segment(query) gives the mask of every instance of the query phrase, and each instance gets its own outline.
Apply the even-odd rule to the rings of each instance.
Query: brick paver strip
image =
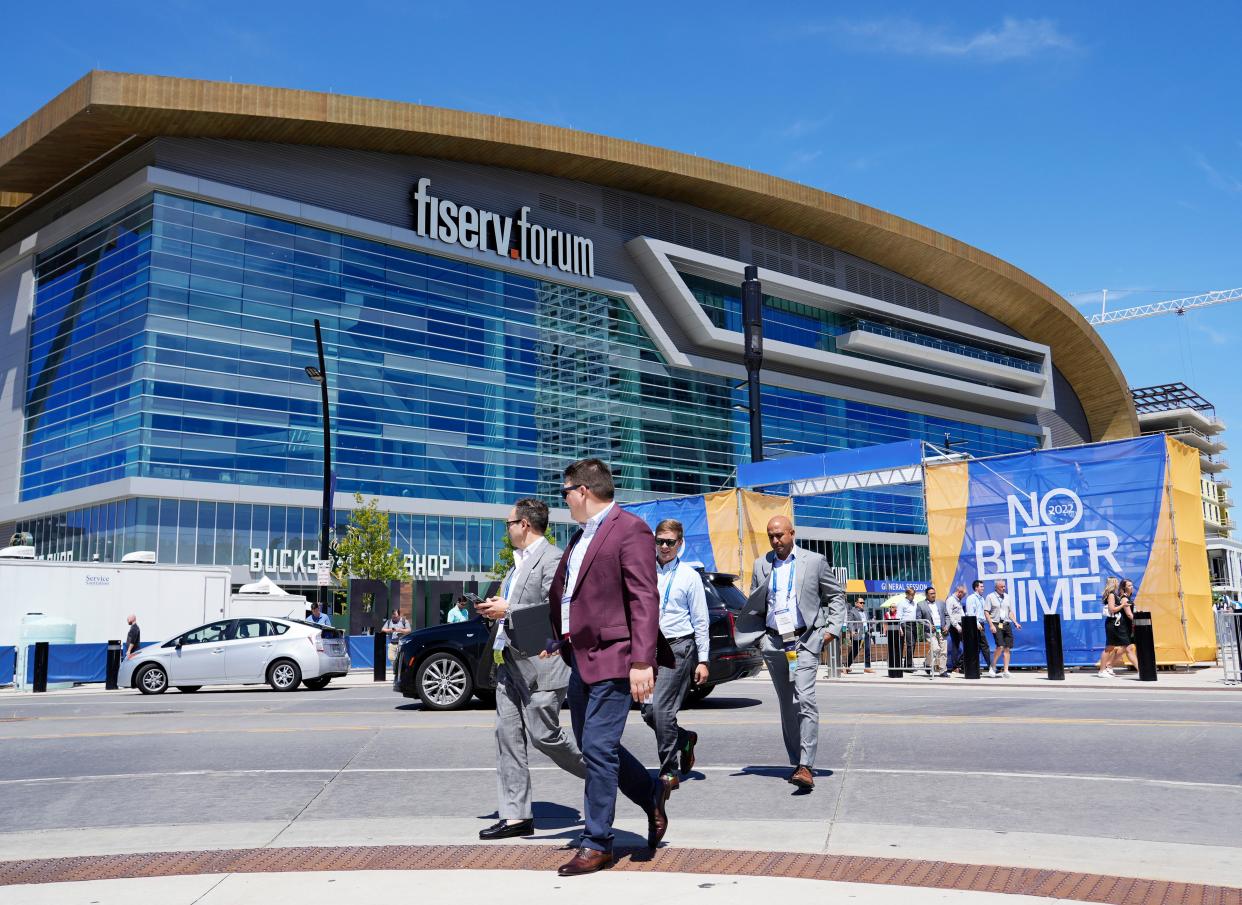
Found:
[[[1003,867],[843,855],[696,849],[671,847],[652,853],[644,849],[621,851],[614,870],[726,875],[790,877],[1071,899],[1115,905],[1242,905],[1242,888],[1213,886],[1030,868]],[[268,848],[88,856],[0,862],[0,886],[75,881],[210,874],[390,870],[553,870],[570,857],[567,851],[540,845],[460,845]]]

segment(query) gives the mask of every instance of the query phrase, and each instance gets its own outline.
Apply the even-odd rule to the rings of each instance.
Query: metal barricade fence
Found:
[[[896,669],[904,673],[923,670],[927,662],[928,650],[935,632],[932,623],[927,620],[902,621],[886,619],[870,619],[863,623],[854,622],[845,624],[842,635],[836,643],[825,644],[821,657],[821,665],[825,667],[829,678],[836,678],[843,672],[869,668],[879,671],[889,671],[890,630],[895,630],[893,635],[897,645]],[[941,636],[947,655],[947,646],[951,643],[946,630]]]
[[[1232,611],[1216,611],[1214,615],[1217,641],[1217,659],[1224,671],[1225,684],[1242,684],[1242,612]]]

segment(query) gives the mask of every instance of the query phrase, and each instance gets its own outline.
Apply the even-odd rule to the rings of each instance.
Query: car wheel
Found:
[[[267,676],[268,683],[275,691],[295,691],[301,682],[301,672],[299,667],[293,660],[283,659],[275,662],[269,668]]]
[[[160,666],[156,664],[150,664],[141,668],[135,681],[136,685],[143,694],[151,695],[164,693],[168,687],[168,677],[166,671]]]
[[[192,693],[196,692],[200,690],[202,686],[177,686],[177,690],[182,693]]]
[[[331,680],[330,677],[315,677],[317,678],[303,679],[302,684],[308,689],[317,691],[325,688]]]
[[[687,691],[683,704],[686,707],[692,707],[698,704],[711,694],[715,686],[714,685],[692,686]]]
[[[414,680],[419,698],[425,707],[434,710],[450,710],[462,708],[473,692],[474,684],[468,668],[461,658],[449,652],[438,652],[430,656],[420,664]]]

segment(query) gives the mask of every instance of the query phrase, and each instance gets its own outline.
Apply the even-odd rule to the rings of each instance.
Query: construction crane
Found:
[[[1106,310],[1107,294],[1108,290],[1104,290],[1101,311],[1087,317],[1088,323],[1096,326],[1172,313],[1180,316],[1190,310],[1235,301],[1242,301],[1242,287],[1233,289],[1212,291],[1198,295],[1109,311]]]

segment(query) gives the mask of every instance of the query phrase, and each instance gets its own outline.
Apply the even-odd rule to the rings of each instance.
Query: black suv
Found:
[[[419,699],[425,708],[436,710],[453,710],[465,707],[472,695],[489,706],[495,703],[494,673],[488,642],[492,625],[477,615],[469,621],[433,626],[411,632],[402,642],[400,649],[401,668],[397,690],[406,697]],[[744,606],[745,598],[734,584],[736,576],[723,573],[700,572],[704,584],[710,619],[709,679],[704,686],[691,686],[686,703],[690,705],[708,696],[718,684],[756,675],[763,663],[757,649],[738,649],[734,637],[734,621],[730,610],[737,611]]]

